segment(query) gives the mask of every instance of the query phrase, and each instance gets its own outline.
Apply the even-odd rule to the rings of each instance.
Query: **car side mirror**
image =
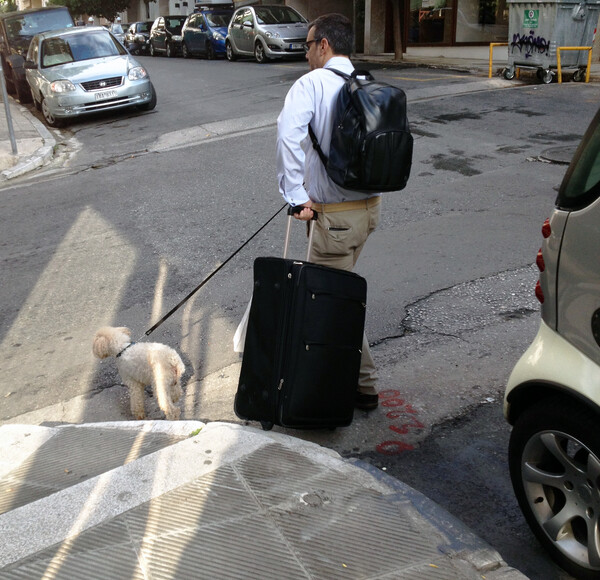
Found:
[[[28,60],[26,60],[23,65],[25,69],[34,70],[38,68],[38,66],[35,62]]]

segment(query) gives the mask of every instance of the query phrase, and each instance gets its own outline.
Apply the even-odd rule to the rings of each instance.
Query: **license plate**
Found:
[[[303,44],[301,43],[293,43],[289,45],[289,49],[292,50],[299,50],[303,48]]]
[[[100,100],[104,100],[117,97],[118,94],[116,90],[107,90],[105,91],[101,91],[96,93],[95,95],[95,99],[96,101]]]

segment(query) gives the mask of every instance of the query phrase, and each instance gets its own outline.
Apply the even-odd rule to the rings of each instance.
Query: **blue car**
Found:
[[[219,9],[205,8],[189,15],[182,28],[182,52],[184,59],[193,56],[203,56],[211,60],[226,54],[225,39],[229,22],[233,13],[233,9]]]

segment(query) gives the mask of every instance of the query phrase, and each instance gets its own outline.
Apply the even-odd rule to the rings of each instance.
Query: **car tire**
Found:
[[[227,60],[231,61],[232,62],[236,60],[237,58],[230,41],[226,41],[226,54]]]
[[[151,100],[148,102],[137,106],[139,110],[144,111],[148,111],[152,110],[156,107],[157,103],[157,97],[156,92],[153,85],[152,86],[152,93]]]
[[[46,124],[51,127],[56,128],[62,127],[64,125],[64,121],[55,117],[52,113],[48,108],[46,102],[43,97],[41,103],[41,108]]]
[[[150,54],[152,57],[156,57],[157,55],[157,53],[152,42],[150,42],[149,50]]]
[[[188,59],[191,57],[191,53],[190,53],[186,43],[184,41],[182,44],[182,55],[184,59]]]
[[[266,63],[268,60],[264,47],[260,41],[257,41],[255,45],[254,52],[254,56],[257,63],[262,64]]]
[[[557,397],[544,400],[526,410],[517,420],[512,431],[509,446],[509,469],[514,490],[524,516],[535,535],[556,562],[574,577],[587,580],[600,578],[600,549],[596,542],[600,527],[600,434],[598,430],[599,415],[579,403]]]
[[[172,43],[167,43],[166,46],[166,55],[168,58],[172,58],[175,56],[175,52],[173,48]]]
[[[216,59],[216,55],[212,42],[210,42],[210,41],[206,43],[206,56],[208,60],[214,60]]]

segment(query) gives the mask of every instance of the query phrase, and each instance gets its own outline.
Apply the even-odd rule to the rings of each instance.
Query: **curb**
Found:
[[[30,121],[40,136],[43,142],[42,147],[38,148],[32,155],[25,157],[12,167],[8,169],[4,170],[0,173],[0,180],[6,181],[20,176],[46,164],[53,157],[56,141],[53,136],[43,123],[30,114]]]

